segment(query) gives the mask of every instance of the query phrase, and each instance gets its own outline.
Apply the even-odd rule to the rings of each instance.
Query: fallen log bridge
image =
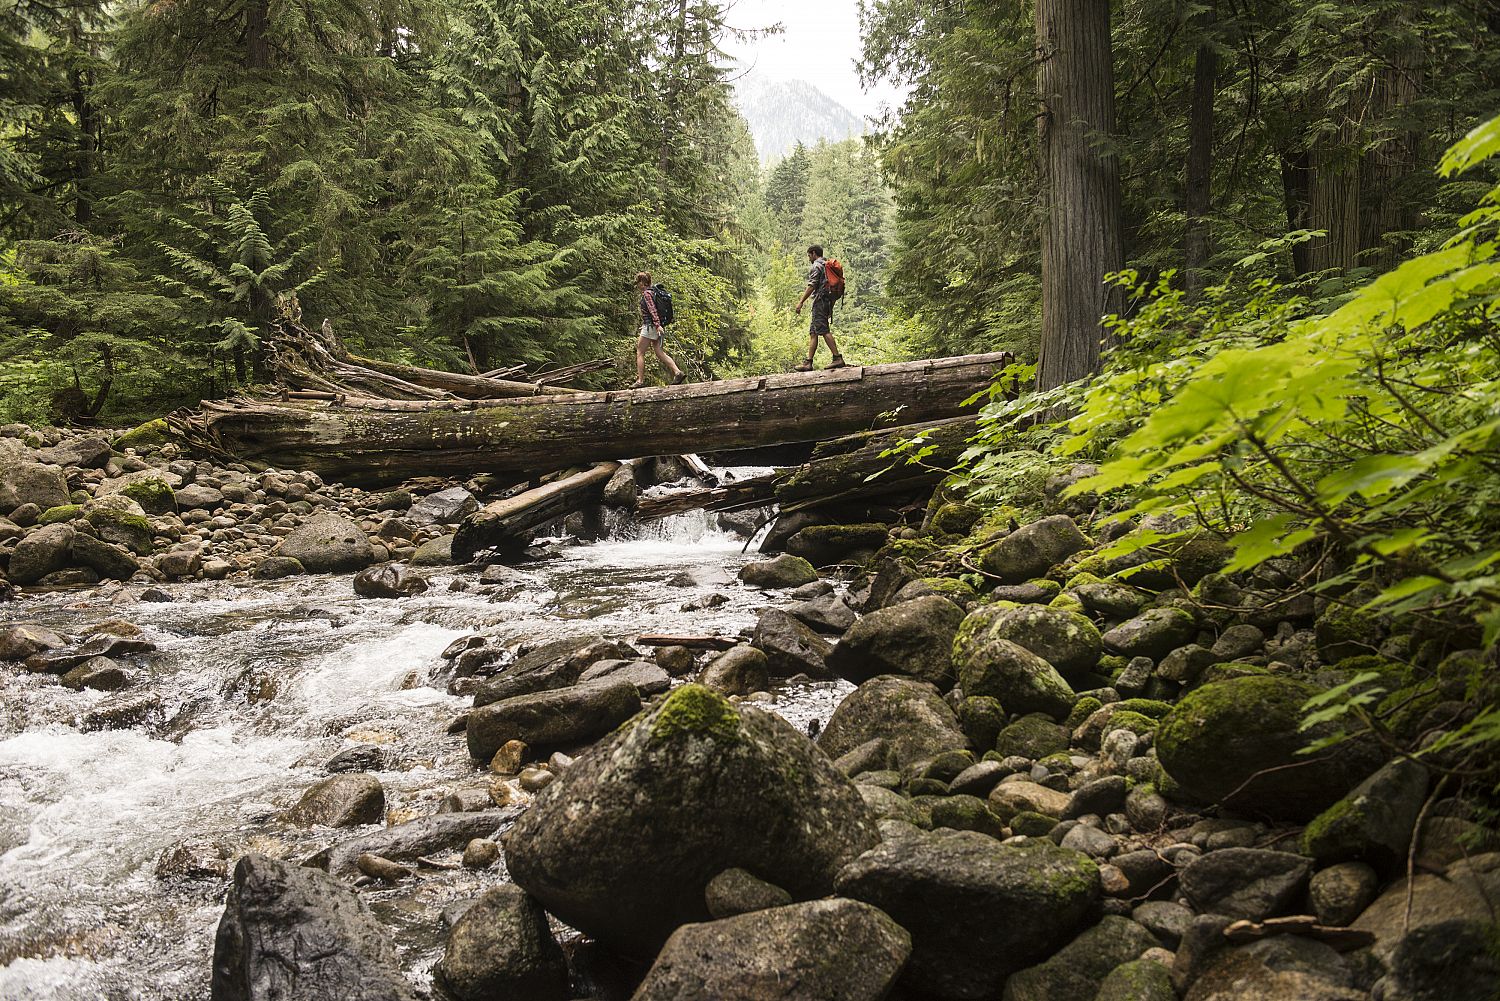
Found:
[[[631,390],[561,394],[497,400],[389,400],[351,396],[335,400],[259,400],[205,401],[185,431],[197,443],[253,463],[312,470],[329,479],[360,485],[393,483],[413,476],[538,471],[629,458],[823,439],[890,425],[938,420],[964,414],[966,400],[985,389],[1012,357],[1005,352],[942,359]]]

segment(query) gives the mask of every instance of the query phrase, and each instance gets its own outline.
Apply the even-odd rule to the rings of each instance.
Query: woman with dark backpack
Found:
[[[645,386],[645,356],[648,345],[662,364],[672,375],[671,384],[678,385],[685,381],[685,374],[665,351],[663,346],[665,322],[670,322],[670,317],[664,320],[659,309],[649,273],[640,271],[636,276],[641,318],[641,325],[636,346],[637,379],[630,388],[635,390]]]

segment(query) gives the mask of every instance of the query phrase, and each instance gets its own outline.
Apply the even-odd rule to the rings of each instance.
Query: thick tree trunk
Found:
[[[1186,229],[1184,245],[1184,286],[1190,298],[1197,298],[1207,283],[1206,271],[1211,254],[1211,234],[1210,230],[1212,149],[1214,134],[1214,108],[1218,57],[1216,49],[1204,42],[1197,48],[1189,116],[1189,146],[1186,165],[1185,192]]]
[[[1298,150],[1286,150],[1281,153],[1281,172],[1288,231],[1301,231],[1309,228],[1309,193],[1311,172],[1307,152]],[[1306,242],[1294,244],[1291,249],[1293,273],[1298,276],[1306,274],[1312,269],[1309,247]]]
[[[92,220],[93,196],[91,186],[97,151],[98,117],[90,96],[89,73],[75,69],[70,75],[72,92],[71,96],[77,124],[77,159],[74,172],[75,201],[74,212],[75,221],[81,226],[88,226]]]
[[[1408,180],[1417,170],[1421,137],[1419,133],[1397,129],[1385,129],[1384,123],[1418,100],[1423,52],[1411,45],[1395,53],[1391,64],[1379,69],[1373,81],[1367,119],[1386,134],[1362,158],[1360,184],[1360,230],[1359,245],[1363,261],[1381,271],[1394,267],[1407,245],[1404,238],[1396,235],[1415,228],[1417,207]]]
[[[261,70],[269,67],[269,41],[266,33],[269,19],[269,0],[246,0],[246,68],[253,70]]]
[[[1321,136],[1311,151],[1308,228],[1324,231],[1326,235],[1316,238],[1309,243],[1309,264],[1313,271],[1333,269],[1345,270],[1356,266],[1359,249],[1360,162],[1354,147],[1353,123],[1345,121],[1336,136]]]
[[[1105,0],[1037,0],[1036,15],[1040,99],[1040,157],[1047,212],[1042,234],[1042,331],[1037,383],[1043,390],[1096,373],[1106,332],[1099,322],[1103,314],[1120,312],[1119,289],[1103,285],[1104,276],[1123,267],[1120,188],[1117,159],[1111,147],[1115,125],[1109,2]]]
[[[203,402],[201,416],[183,426],[184,432],[201,447],[257,463],[318,471],[328,479],[354,483],[387,483],[413,476],[551,470],[588,462],[819,439],[856,432],[880,423],[882,414],[897,410],[905,422],[934,420],[963,414],[965,400],[988,386],[1010,355],[994,354],[636,390],[489,401],[359,401],[359,405],[246,400]]]
[[[620,466],[619,462],[602,462],[589,469],[487,505],[463,521],[452,540],[455,561],[468,563],[481,551],[493,549],[514,551],[528,544],[536,530],[573,512],[596,503],[601,499],[605,485]]]

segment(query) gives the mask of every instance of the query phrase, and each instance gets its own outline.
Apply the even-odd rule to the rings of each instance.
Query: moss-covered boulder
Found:
[[[969,739],[970,746],[982,752],[994,748],[998,736],[1006,724],[1006,714],[1001,702],[989,696],[967,696],[958,704],[957,715],[961,727]]]
[[[982,566],[985,571],[998,577],[1002,583],[1019,583],[1030,578],[1042,576],[1068,557],[1089,547],[1090,543],[1069,516],[1055,515],[1028,524],[1011,533],[983,554]]]
[[[164,479],[147,476],[131,480],[119,488],[119,493],[135,501],[146,514],[157,515],[175,513],[177,509],[175,494],[171,485]]]
[[[1149,959],[1134,959],[1117,967],[1106,976],[1099,986],[1094,1001],[1177,1001],[1168,968],[1163,963]]]
[[[1142,926],[1127,918],[1110,915],[1080,935],[1043,963],[1018,972],[1007,981],[1002,1001],[1055,1001],[1066,998],[1093,998],[1105,979],[1120,965],[1136,959],[1145,951],[1159,944],[1153,935]],[[1166,968],[1153,963],[1164,975]]]
[[[80,504],[65,504],[46,509],[37,519],[36,525],[45,525],[76,520],[84,514],[84,507]]]
[[[925,527],[940,535],[966,535],[983,516],[983,510],[977,506],[963,501],[947,501],[939,505],[932,511]]]
[[[1010,640],[1046,660],[1065,678],[1075,680],[1097,667],[1102,650],[1100,635],[1095,625],[1082,615],[1056,607],[1030,605],[1008,610],[997,617],[990,635]]]
[[[885,607],[862,617],[849,628],[826,658],[827,668],[856,684],[886,674],[910,675],[946,690],[953,686],[952,650],[954,638],[964,615],[963,610],[946,598],[934,595]]]
[[[740,580],[749,586],[764,589],[780,589],[798,587],[818,579],[817,573],[812,564],[802,557],[784,553],[769,559],[754,561],[743,566],[738,575]]]
[[[1315,634],[1318,651],[1324,662],[1331,664],[1349,657],[1377,653],[1383,633],[1378,617],[1351,605],[1342,603],[1330,603],[1317,619],[1315,625]]]
[[[1182,699],[1161,723],[1156,732],[1156,748],[1161,765],[1186,796],[1197,801],[1219,803],[1237,811],[1290,820],[1309,820],[1335,802],[1382,763],[1379,750],[1363,740],[1350,740],[1311,756],[1298,753],[1308,744],[1330,734],[1332,725],[1324,724],[1302,731],[1303,705],[1322,690],[1307,682],[1284,676],[1243,677],[1204,685]]]
[[[140,514],[107,506],[100,505],[90,508],[84,518],[95,530],[99,538],[106,542],[122,545],[137,555],[149,555],[153,550],[154,532],[150,522]]]
[[[1190,642],[1196,631],[1196,625],[1192,616],[1179,608],[1171,607],[1151,608],[1111,629],[1101,637],[1105,649],[1127,657],[1144,656],[1157,662],[1173,650]]]
[[[1074,690],[1049,662],[1007,638],[1002,623],[1011,610],[991,605],[976,610],[964,618],[954,641],[953,660],[960,686],[966,695],[985,695],[995,697],[1012,712],[1042,712],[1059,719],[1066,717],[1074,700]]]
[[[884,739],[897,766],[901,767],[946,751],[966,748],[968,741],[952,709],[933,685],[913,679],[899,676],[882,676],[863,683],[841,701],[818,738],[818,744],[830,758],[838,758],[872,740]]]
[[[1003,757],[1020,756],[1036,761],[1053,754],[1068,750],[1068,731],[1044,713],[1034,713],[1022,717],[1004,728],[998,736],[994,748]]]
[[[941,999],[996,998],[1008,976],[1047,957],[1095,919],[1100,897],[1099,868],[1086,855],[1042,841],[1005,845],[976,831],[926,833],[894,842],[886,842],[848,865],[837,877],[838,893],[878,906],[912,935],[912,954],[901,982],[915,993]]]
[[[875,824],[854,785],[800,733],[779,717],[745,706],[736,707],[704,686],[684,686],[578,759],[563,780],[547,786],[504,838],[505,859],[514,882],[536,897],[553,915],[627,955],[649,959],[679,925],[709,919],[704,890],[712,878],[730,867],[744,868],[804,901],[828,895],[841,868],[877,843]]]
[[[814,525],[801,529],[787,540],[786,551],[793,555],[802,557],[815,566],[827,566],[847,561],[861,552],[867,556],[884,547],[890,529],[888,525],[876,523],[847,525]]]
[[[122,434],[113,441],[113,448],[117,451],[122,451],[128,448],[147,450],[156,448],[169,442],[172,439],[165,420],[160,418],[142,424]]]
[[[1405,863],[1413,834],[1427,792],[1428,772],[1424,766],[1408,759],[1397,759],[1385,765],[1310,823],[1303,834],[1303,852],[1324,865],[1348,861],[1365,861],[1380,870],[1388,871]]]

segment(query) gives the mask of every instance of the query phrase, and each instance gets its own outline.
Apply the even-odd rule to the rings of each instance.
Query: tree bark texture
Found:
[[[1036,20],[1041,108],[1039,119],[1041,169],[1047,214],[1042,228],[1042,334],[1037,378],[1038,388],[1048,389],[1097,372],[1106,332],[1099,322],[1103,315],[1120,311],[1119,289],[1103,285],[1104,276],[1123,267],[1120,184],[1117,158],[1110,147],[1115,127],[1109,0],[1036,0]]]
[[[1320,136],[1311,150],[1308,225],[1311,229],[1325,231],[1326,235],[1313,239],[1309,244],[1309,263],[1312,270],[1347,269],[1356,266],[1360,243],[1359,211],[1360,197],[1360,163],[1354,148],[1354,125],[1346,119],[1335,135]]]
[[[1197,48],[1189,114],[1189,146],[1186,165],[1185,192],[1186,228],[1184,246],[1184,286],[1190,299],[1197,298],[1207,283],[1206,271],[1212,250],[1210,229],[1212,156],[1214,132],[1214,109],[1218,56],[1215,48],[1205,41]]]
[[[253,70],[261,70],[269,67],[269,40],[266,33],[269,19],[269,0],[246,0],[246,68]]]
[[[256,463],[314,470],[329,479],[352,483],[390,483],[414,476],[552,470],[589,462],[796,441],[811,441],[869,429],[895,410],[904,424],[951,417],[964,413],[966,399],[988,386],[1011,355],[1000,353],[632,390],[485,401],[410,401],[308,402],[273,400],[204,401],[200,415],[178,422],[179,429],[199,448]]]
[[[1294,232],[1309,229],[1309,200],[1311,177],[1310,160],[1306,152],[1301,150],[1284,150],[1280,156],[1284,204],[1286,210],[1288,230]],[[1306,274],[1312,269],[1309,246],[1305,241],[1293,245],[1291,249],[1293,274],[1299,276]]]

